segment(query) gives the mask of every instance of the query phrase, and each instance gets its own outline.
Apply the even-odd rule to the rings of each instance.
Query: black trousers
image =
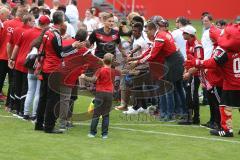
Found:
[[[193,110],[193,121],[198,121],[200,120],[199,116],[200,118],[199,109],[199,97],[198,90],[200,85],[200,81],[199,77],[195,76],[192,77],[187,81],[186,88],[185,87],[186,91],[186,102],[189,109],[189,112],[192,112],[188,114],[191,116]]]
[[[18,112],[16,113],[21,113],[23,114],[24,109],[24,105],[26,97],[27,92],[28,90],[28,86],[27,73],[22,72],[17,70],[12,71],[14,72],[14,80],[15,84],[13,85],[15,85],[14,90],[14,95],[15,99],[14,103],[13,108],[14,109]]]
[[[13,76],[14,78],[13,70],[11,70],[8,66],[8,61],[6,60],[0,60],[0,92],[2,92],[2,90],[6,76],[7,73],[8,75],[8,85],[9,83],[8,90],[6,104],[6,106],[12,109],[14,102],[15,99],[14,94],[14,81]]]
[[[218,87],[213,87],[213,89],[207,91],[207,95],[208,101],[210,108],[210,123],[214,124],[213,123],[215,122],[219,127],[220,125],[221,119],[219,107],[222,91],[222,88]]]
[[[9,69],[10,70],[8,66],[8,61],[6,60],[0,60],[0,92],[1,94],[2,90],[6,76],[7,73],[9,73]]]
[[[40,92],[40,97],[37,112],[37,118],[36,127],[43,127],[43,123],[44,125],[44,130],[46,131],[50,131],[54,129],[56,120],[58,116],[59,110],[60,95],[59,92],[60,85],[59,80],[61,79],[54,79],[55,83],[53,87],[49,84],[52,83],[53,79],[49,79],[51,74],[43,73],[43,79],[41,83]]]
[[[102,134],[103,136],[108,134],[109,120],[109,114],[111,110],[112,105],[113,95],[112,93],[104,92],[96,92],[95,98],[94,101],[94,110],[91,124],[90,131],[91,134],[96,135],[97,131],[97,127],[99,120],[100,116],[102,116]]]

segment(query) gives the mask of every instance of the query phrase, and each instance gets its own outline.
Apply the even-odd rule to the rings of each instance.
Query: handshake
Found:
[[[203,60],[198,59],[192,56],[193,55],[188,55],[188,59],[185,61],[184,66],[186,69],[189,69],[194,67],[199,68],[203,65]]]

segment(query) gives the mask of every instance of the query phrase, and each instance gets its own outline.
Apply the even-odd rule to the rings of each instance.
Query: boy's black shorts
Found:
[[[223,90],[221,98],[221,103],[219,104],[233,107],[239,107],[240,109],[240,90]]]

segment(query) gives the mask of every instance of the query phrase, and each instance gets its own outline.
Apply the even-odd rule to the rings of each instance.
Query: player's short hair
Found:
[[[113,56],[114,58],[113,54],[109,53],[106,53],[103,58],[103,63],[107,65],[111,65],[112,64]]]
[[[115,16],[111,13],[106,13],[108,12],[104,13],[103,18],[104,22],[105,21],[110,18],[113,18]]]
[[[86,29],[79,29],[76,34],[75,39],[81,42],[86,40],[88,36],[88,33]]]

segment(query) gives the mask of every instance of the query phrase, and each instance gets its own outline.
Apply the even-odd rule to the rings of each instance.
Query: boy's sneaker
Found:
[[[66,125],[64,124],[60,124],[59,130],[63,132],[65,132],[67,129]]]
[[[210,130],[210,134],[212,135],[224,137],[233,137],[234,136],[232,131],[231,130],[227,131],[225,131],[222,129],[212,129],[214,130]]]
[[[103,135],[102,138],[103,139],[107,139],[109,137],[107,135]]]
[[[95,135],[91,134],[90,132],[87,136],[90,138],[95,138]]]

